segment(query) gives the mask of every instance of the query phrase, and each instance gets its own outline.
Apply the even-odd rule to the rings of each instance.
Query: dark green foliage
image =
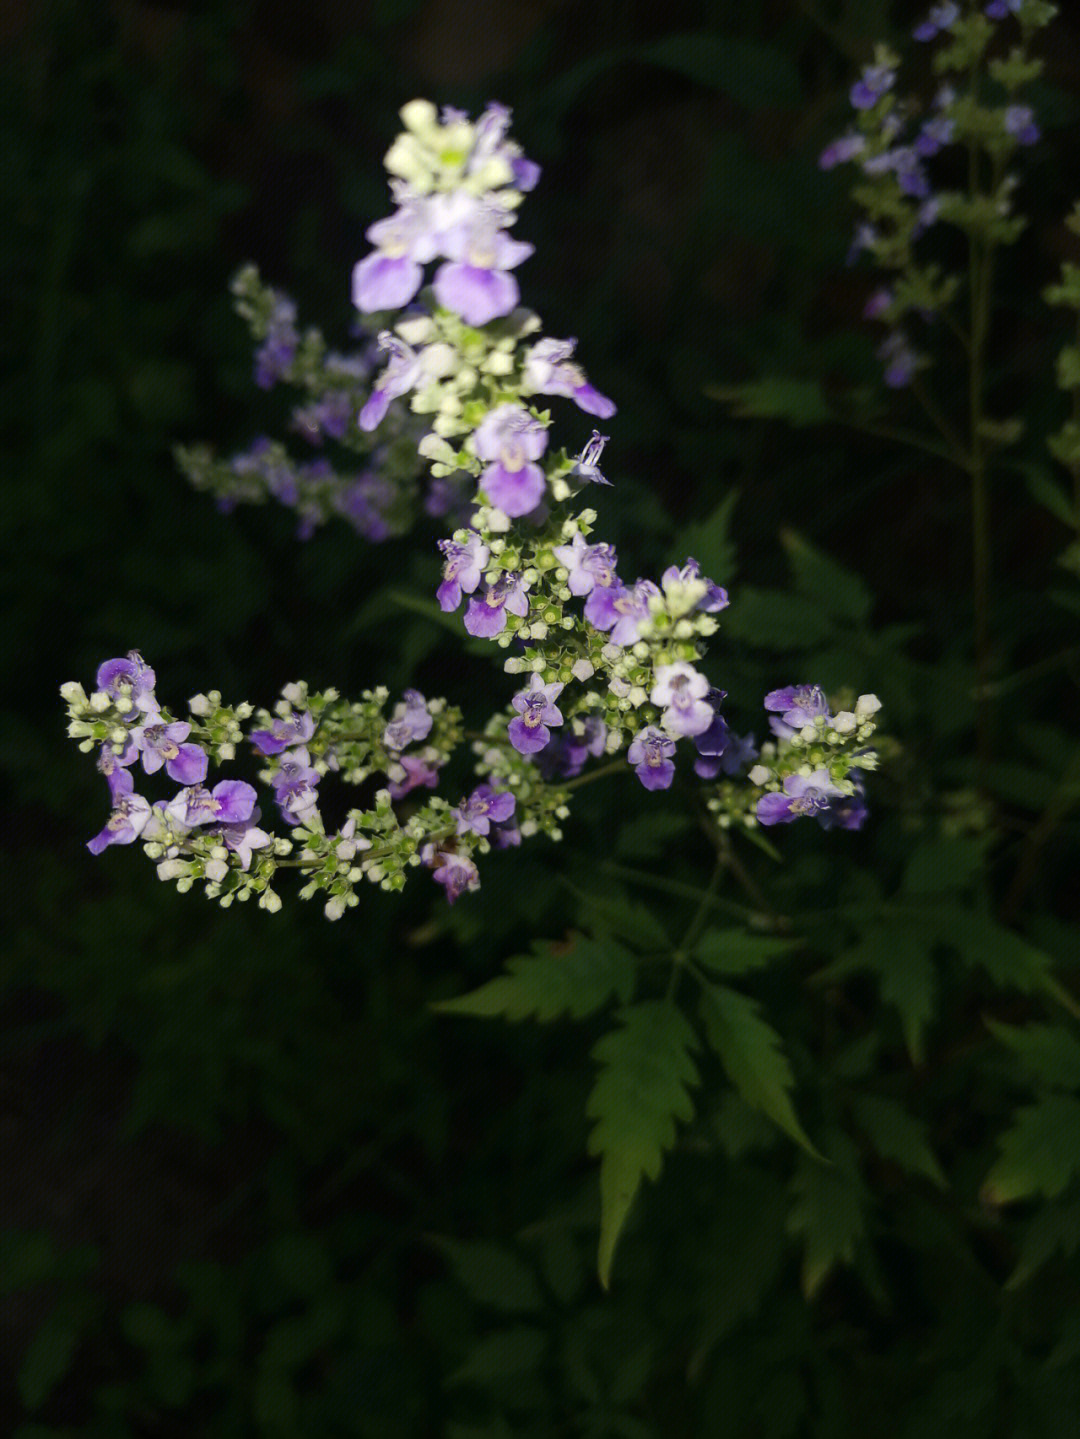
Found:
[[[823,0],[714,7],[675,5],[472,5],[88,4],[50,0],[0,16],[1,251],[10,311],[0,332],[5,470],[4,941],[0,972],[0,1430],[16,1439],[421,1439],[937,1439],[1072,1439],[1080,1406],[1080,1039],[1077,495],[1077,236],[1061,223],[1076,198],[1080,30],[1066,12],[1032,98],[1045,138],[1018,166],[1026,231],[999,259],[983,439],[992,457],[991,759],[977,771],[967,489],[940,436],[911,445],[921,415],[910,396],[883,393],[862,309],[874,280],[843,263],[853,219],[842,177],[817,170],[817,152],[846,122],[846,90],[880,38],[901,47],[925,4]],[[489,651],[434,606],[437,523],[379,548],[330,525],[304,548],[275,507],[222,518],[176,476],[172,446],[211,437],[225,450],[281,427],[282,404],[251,388],[249,347],[228,303],[228,277],[249,258],[338,344],[349,326],[348,274],[385,202],[380,163],[400,104],[420,93],[468,109],[499,97],[545,174],[520,223],[537,250],[519,279],[553,335],[576,334],[591,378],[618,401],[600,521],[630,576],[695,556],[731,593],[709,664],[734,730],[762,732],[761,693],[801,680],[880,694],[890,738],[863,833],[787,831],[720,864],[699,823],[688,774],[665,796],[611,778],[576,795],[564,840],[489,857],[481,890],[452,908],[417,881],[406,901],[374,892],[336,927],[295,903],[274,917],[176,896],[134,849],[91,860],[83,847],[105,812],[101,777],[63,741],[55,686],[138,643],[175,700],[210,686],[264,704],[292,678],[351,690],[414,682],[480,716],[505,690]],[[941,410],[963,416],[963,367],[944,359],[926,377]]]

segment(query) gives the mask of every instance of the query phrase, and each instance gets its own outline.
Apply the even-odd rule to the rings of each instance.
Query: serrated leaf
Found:
[[[798,941],[782,937],[750,934],[743,930],[735,927],[727,929],[712,929],[701,935],[694,948],[694,957],[713,974],[730,976],[748,973],[767,967],[774,960],[798,947]]]
[[[447,1384],[455,1386],[468,1383],[474,1383],[484,1387],[538,1369],[546,1349],[546,1334],[542,1330],[526,1326],[519,1326],[488,1335],[477,1344],[461,1367],[449,1377]]]
[[[885,1097],[862,1094],[852,1098],[852,1112],[859,1127],[863,1129],[877,1153],[884,1159],[892,1160],[910,1173],[922,1175],[941,1189],[948,1188],[945,1175],[927,1140],[924,1125],[896,1101]]]
[[[850,622],[861,622],[868,617],[873,605],[872,595],[861,578],[815,547],[804,537],[789,529],[783,529],[780,535],[797,589],[837,619]]]
[[[864,1193],[849,1144],[838,1136],[834,1142],[836,1163],[825,1164],[801,1155],[793,1183],[795,1196],[786,1225],[788,1233],[804,1242],[801,1281],[804,1295],[811,1300],[834,1267],[854,1262],[857,1248],[865,1233]]]
[[[757,1001],[720,985],[710,985],[702,991],[701,1012],[708,1040],[728,1076],[747,1102],[762,1111],[792,1138],[812,1154],[817,1153],[798,1120],[790,1098],[794,1077],[777,1033],[761,1018]]]
[[[482,1241],[463,1242],[432,1235],[432,1241],[448,1261],[458,1281],[475,1302],[508,1313],[530,1313],[542,1308],[542,1300],[535,1276],[527,1264],[512,1252],[496,1244]]]
[[[981,966],[999,988],[1027,993],[1041,993],[1053,998],[1071,1013],[1080,1017],[1080,1006],[1052,974],[1053,962],[1046,953],[1020,935],[999,924],[989,914],[973,912],[970,908],[955,906],[936,911],[930,918],[940,938],[953,945],[969,964]]]
[[[1071,528],[1075,525],[1075,514],[1072,501],[1067,493],[1041,466],[1029,465],[1026,469],[1027,488],[1032,497],[1064,524]]]
[[[587,1104],[586,1115],[596,1121],[588,1142],[588,1153],[600,1157],[601,1224],[598,1261],[600,1281],[607,1289],[616,1244],[643,1178],[656,1179],[661,1171],[663,1152],[674,1143],[677,1121],[689,1121],[694,1111],[688,1088],[697,1082],[697,1071],[690,1053],[698,1046],[692,1027],[672,1002],[649,1000],[620,1011],[621,1028],[606,1034],[593,1049],[593,1057],[603,1066]]]
[[[681,562],[683,556],[692,556],[699,562],[703,574],[720,583],[729,583],[734,572],[735,548],[730,536],[731,517],[739,495],[738,489],[731,489],[720,503],[705,520],[689,525],[679,532],[673,547],[677,561]]]
[[[1000,1156],[985,1180],[982,1190],[984,1201],[994,1204],[1004,1204],[1038,1194],[1053,1200],[1063,1193],[1080,1169],[1080,1101],[1072,1096],[1048,1095],[1035,1104],[1021,1108],[1016,1115],[1014,1124],[999,1140]]]
[[[614,996],[625,1004],[632,995],[635,977],[634,957],[611,939],[594,940],[577,933],[564,945],[549,941],[535,942],[533,957],[519,956],[506,961],[507,973],[458,998],[431,1005],[436,1012],[483,1017],[501,1016],[512,1023],[531,1017],[544,1024],[565,1013],[578,1020],[598,1011]]]
[[[1062,1027],[1042,1024],[1032,1024],[1024,1027],[1012,1026],[985,1016],[984,1021],[992,1034],[1016,1053],[1030,1074],[1048,1087],[1072,1091],[1080,1089],[1080,1041]]]
[[[728,609],[724,611],[724,627],[726,633],[749,644],[777,650],[808,648],[822,644],[834,633],[834,622],[818,603],[800,595],[750,586],[741,586]]]

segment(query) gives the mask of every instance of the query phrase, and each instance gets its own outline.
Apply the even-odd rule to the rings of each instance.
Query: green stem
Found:
[[[551,787],[567,790],[578,788],[595,780],[620,771],[626,773],[631,773],[624,755],[597,769],[561,784]]]

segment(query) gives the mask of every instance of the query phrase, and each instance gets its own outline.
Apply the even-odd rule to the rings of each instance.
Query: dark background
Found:
[[[227,449],[282,421],[283,403],[252,388],[249,342],[229,306],[228,279],[249,258],[340,346],[349,336],[348,280],[369,223],[389,210],[381,165],[403,102],[420,95],[475,112],[493,98],[514,108],[514,135],[544,170],[517,227],[537,248],[518,278],[551,335],[575,334],[592,382],[616,399],[605,533],[643,574],[671,561],[671,537],[737,487],[738,568],[716,579],[774,585],[785,573],[777,531],[791,525],[871,579],[881,621],[919,622],[924,660],[953,645],[967,626],[966,494],[948,474],[836,427],[797,430],[733,418],[703,389],[782,373],[846,391],[874,374],[873,336],[858,318],[874,278],[843,263],[853,223],[842,174],[818,172],[816,154],[846,123],[846,89],[878,38],[900,38],[921,7],[819,0],[727,4],[432,0],[428,3],[86,3],[9,0],[0,13],[3,324],[4,586],[5,940],[0,968],[0,1227],[9,1232],[0,1347],[15,1359],[0,1383],[0,1408],[16,1413],[18,1356],[56,1304],[62,1316],[43,1345],[40,1434],[291,1434],[275,1417],[317,1395],[304,1434],[442,1434],[442,1389],[460,1304],[425,1236],[512,1233],[582,1145],[580,1057],[560,1072],[558,1043],[433,1025],[425,1003],[480,979],[533,933],[560,934],[559,856],[516,856],[448,921],[440,895],[414,881],[403,900],[375,894],[338,927],[294,902],[276,917],[215,909],[158,883],[136,848],[91,860],[83,845],[104,821],[103,783],[65,736],[56,686],[137,645],[152,663],[168,704],[210,687],[264,704],[291,678],[343,690],[411,681],[471,706],[499,677],[430,628],[370,607],[385,585],[434,585],[434,527],[376,549],[331,526],[301,546],[289,513],[261,508],[222,518],[177,476],[170,446],[203,439]],[[1060,338],[1035,299],[1073,243],[1061,225],[1076,170],[1080,33],[1070,15],[1058,22],[1038,106],[1046,141],[1026,162],[1021,199],[1034,224],[1004,264],[991,409],[1026,410],[1032,430],[1059,422],[1062,401],[1047,379]],[[1007,629],[1064,544],[1059,526],[1028,505],[1021,485],[997,490],[999,621]],[[275,1378],[258,1357],[268,1332],[349,1293],[345,1327]],[[604,807],[582,799],[582,834],[604,844]],[[960,383],[946,364],[933,377],[945,405]],[[194,1323],[204,1346],[156,1331]],[[561,1077],[529,1086],[529,1066],[554,1065]]]

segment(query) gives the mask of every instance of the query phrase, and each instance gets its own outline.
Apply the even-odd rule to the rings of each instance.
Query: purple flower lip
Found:
[[[652,791],[669,788],[674,778],[675,767],[671,757],[675,752],[676,745],[673,739],[655,726],[648,726],[637,735],[629,747],[627,754],[628,761],[635,766],[635,773],[645,788]]]
[[[253,787],[245,782],[224,780],[215,785],[212,791],[198,784],[184,788],[165,807],[165,815],[188,828],[211,823],[229,824],[240,823],[250,819],[255,806],[256,793]]]
[[[426,738],[431,731],[433,719],[424,696],[414,688],[403,691],[403,701],[396,706],[391,722],[384,729],[383,742],[388,749],[401,751],[406,748],[409,744]]]
[[[571,594],[575,596],[588,595],[596,586],[609,587],[618,583],[616,573],[617,557],[612,545],[604,543],[588,545],[581,533],[575,533],[570,544],[553,547],[555,558],[568,570],[567,584]]]
[[[529,754],[538,752],[546,746],[551,738],[549,726],[563,724],[563,715],[554,703],[564,688],[563,683],[553,682],[545,685],[536,672],[531,675],[529,688],[513,697],[512,706],[518,713],[508,726],[508,735],[513,746],[521,753]]]
[[[157,707],[154,698],[155,672],[144,662],[139,651],[131,651],[126,658],[116,658],[105,661],[98,669],[96,677],[96,688],[106,692],[118,707],[124,706],[123,714],[126,722],[138,717],[137,712],[156,712]]]
[[[764,699],[765,710],[779,713],[782,724],[794,730],[813,723],[816,717],[829,717],[828,702],[823,690],[817,685],[790,686],[770,692]]]
[[[508,791],[497,792],[488,784],[482,784],[476,788],[468,798],[462,800],[459,807],[451,812],[455,820],[458,836],[471,831],[485,838],[490,832],[492,822],[501,823],[509,819],[515,811],[516,797]]]
[[[788,776],[783,782],[783,793],[766,793],[758,800],[756,812],[759,823],[766,825],[791,822],[803,816],[821,815],[843,793],[832,781],[827,770],[822,768],[806,776],[798,774]]]

